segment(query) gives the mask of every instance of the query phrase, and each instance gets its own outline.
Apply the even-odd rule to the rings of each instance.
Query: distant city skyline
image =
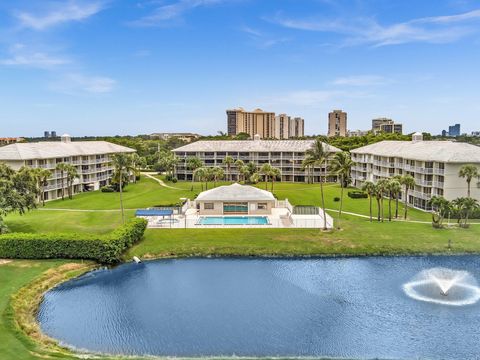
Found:
[[[386,117],[403,124],[405,134],[423,130],[438,135],[451,124],[461,123],[463,133],[480,130],[480,104],[478,97],[480,50],[480,0],[399,1],[361,0],[283,0],[271,1],[249,0],[140,0],[133,2],[114,0],[20,0],[0,3],[0,137],[41,136],[46,129],[56,129],[58,134],[68,133],[73,136],[143,134],[158,132],[189,132],[208,134],[225,131],[225,109],[239,107],[291,114],[305,119],[305,134],[327,134],[328,112],[339,108],[348,113],[348,130],[369,129],[372,119]]]

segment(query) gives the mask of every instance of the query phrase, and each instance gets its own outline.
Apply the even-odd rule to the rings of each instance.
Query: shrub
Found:
[[[347,196],[353,199],[366,198],[368,198],[368,194],[364,192],[357,190],[353,190],[355,191],[349,191]]]
[[[107,264],[111,264],[120,261],[122,253],[129,247],[141,239],[146,228],[147,222],[145,219],[136,218],[129,221],[111,233],[106,235],[100,235],[73,233],[46,233],[42,234],[28,233],[13,233],[0,235],[0,258],[48,259],[49,258],[61,258],[86,259],[95,260]]]
[[[178,181],[177,177],[172,177],[170,181],[174,183],[177,183]]]
[[[334,199],[334,202],[339,202],[340,201],[340,197],[334,197],[333,201]]]
[[[109,185],[108,185],[101,187],[100,191],[106,193],[115,192],[115,189],[111,186]]]

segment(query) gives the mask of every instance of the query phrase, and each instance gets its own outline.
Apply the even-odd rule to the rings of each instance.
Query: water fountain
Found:
[[[408,296],[417,300],[435,303],[445,305],[460,306],[473,304],[480,300],[480,289],[475,279],[469,272],[444,268],[431,268],[420,272],[409,282],[403,285],[403,289]]]

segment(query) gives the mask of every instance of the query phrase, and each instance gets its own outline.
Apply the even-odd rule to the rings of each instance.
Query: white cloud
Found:
[[[392,81],[381,76],[375,75],[357,75],[359,76],[354,76],[340,77],[335,79],[331,82],[333,85],[346,86],[366,86],[383,85],[387,84]]]
[[[80,21],[86,19],[102,10],[104,6],[99,2],[82,2],[72,0],[64,2],[58,2],[54,3],[49,11],[42,14],[35,14],[31,12],[21,11],[17,12],[15,16],[19,21],[22,27],[38,30],[43,30],[64,23],[72,21]]]
[[[46,69],[55,67],[66,64],[70,62],[70,60],[62,57],[53,56],[41,51],[35,51],[30,49],[23,44],[16,44],[10,48],[10,57],[2,59],[0,59],[0,64],[10,66],[21,66],[28,67],[41,68]]]
[[[58,81],[52,84],[51,88],[56,91],[71,94],[84,93],[99,94],[108,93],[114,90],[116,83],[114,79],[102,76],[89,76],[77,73],[71,73],[65,75]]]
[[[269,48],[276,45],[290,41],[291,39],[287,37],[275,37],[253,28],[246,26],[244,26],[239,29],[248,35],[255,43],[258,47],[263,48]]]
[[[383,46],[415,42],[438,43],[447,43],[455,41],[480,31],[477,23],[480,21],[480,9],[472,11],[454,15],[420,18],[389,25],[382,25],[373,19],[360,18],[344,20],[304,19],[292,19],[277,15],[270,21],[287,28],[300,30],[335,33],[344,36],[343,45],[350,45],[369,44],[375,46]]]
[[[132,25],[141,26],[164,26],[179,18],[187,12],[196,8],[206,6],[220,4],[225,2],[228,0],[178,0],[167,4],[156,7],[152,13],[131,23]]]

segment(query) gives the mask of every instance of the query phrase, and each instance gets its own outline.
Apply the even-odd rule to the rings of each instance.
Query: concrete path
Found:
[[[0,259],[0,266],[3,265],[7,264],[11,262],[12,262],[12,260],[2,259]]]
[[[161,185],[163,187],[176,190],[183,190],[183,189],[175,187],[170,186],[166,184],[165,183],[164,181],[154,176],[149,173],[142,172],[141,174],[144,175],[149,178],[155,181]]]

